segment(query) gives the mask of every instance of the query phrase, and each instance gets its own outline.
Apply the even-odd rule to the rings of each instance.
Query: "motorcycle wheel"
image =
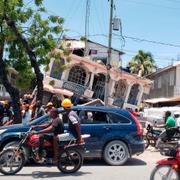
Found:
[[[15,155],[15,149],[7,149],[1,152],[3,153],[0,153],[0,172],[5,175],[13,175],[20,171],[23,168],[25,161],[24,155],[22,154]]]
[[[150,177],[150,180],[163,180],[161,179],[166,180],[179,180],[180,178],[179,174],[178,173],[178,172],[173,169],[172,169],[170,165],[157,165],[153,170]]]
[[[79,170],[81,167],[83,163],[83,159],[81,153],[78,151],[74,149],[68,149],[64,150],[64,151],[60,153],[59,161],[57,165],[58,169],[62,172],[65,173],[73,173]]]
[[[144,138],[145,145],[145,149],[147,149],[148,148],[150,144],[150,141],[147,134]]]

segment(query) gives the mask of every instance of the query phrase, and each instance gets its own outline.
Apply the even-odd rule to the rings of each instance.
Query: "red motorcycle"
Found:
[[[179,141],[178,143],[173,145],[169,145],[159,150],[162,155],[169,156],[169,158],[163,159],[159,161],[156,163],[157,165],[152,172],[150,178],[150,180],[179,180],[180,178],[180,154]]]
[[[52,164],[53,154],[53,147],[52,143],[48,141],[44,141],[43,151],[42,155],[42,159],[43,160],[39,161],[36,159],[39,147],[39,136],[37,135],[31,135],[31,131],[32,129],[31,127],[27,133],[20,133],[20,136],[21,140],[17,146],[10,147],[4,150],[0,153],[0,172],[5,175],[13,175],[20,171],[23,167],[24,166],[27,159],[33,159],[36,163],[47,164]],[[66,173],[72,173],[78,171],[81,167],[83,163],[83,154],[85,150],[83,144],[76,144],[76,140],[73,136],[72,138],[68,133],[63,134],[59,135],[59,156],[58,160],[57,167],[61,172]],[[91,135],[82,135],[82,138],[86,138],[90,136]]]

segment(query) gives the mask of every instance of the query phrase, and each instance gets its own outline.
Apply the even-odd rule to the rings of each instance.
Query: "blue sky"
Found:
[[[123,43],[120,37],[120,32],[112,32],[118,35],[113,35],[112,43],[112,47],[119,49],[126,53],[122,58],[123,62],[123,66],[126,66],[128,61],[136,54],[139,49],[151,52],[153,55],[157,65],[160,67],[164,67],[171,64],[173,61],[180,60],[180,4],[180,0],[114,0],[115,5],[114,16],[117,16],[121,18],[123,35],[126,36],[125,41],[125,47],[121,47]],[[77,38],[84,35],[85,27],[85,10],[86,0],[44,0],[44,4],[51,14],[53,14],[61,16],[65,18],[64,28],[69,30],[65,33],[68,37]],[[109,4],[108,0],[90,0],[89,32],[89,39],[103,44],[107,45],[108,41],[107,34],[108,36],[109,22]],[[178,45],[179,47],[174,47],[166,45],[162,45],[155,43],[134,40],[127,38],[130,37],[142,39],[153,41],[160,42],[167,44]]]

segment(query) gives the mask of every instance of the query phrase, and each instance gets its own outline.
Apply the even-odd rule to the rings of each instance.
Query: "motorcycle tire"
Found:
[[[172,172],[173,177],[169,178],[175,180],[179,180],[180,178],[180,176],[178,172],[173,169],[172,169],[170,165],[157,165],[153,170],[150,177],[150,180],[156,180],[160,178],[156,178],[156,175],[162,175],[163,173],[162,174],[163,170],[161,173],[157,173],[161,170],[166,169],[169,171],[170,167]],[[168,172],[162,176],[162,179],[165,179]]]
[[[83,158],[81,154],[78,150],[74,149],[68,149],[64,150],[64,151],[60,153],[59,160],[57,166],[60,171],[64,173],[73,173],[79,170],[81,167],[83,163]]]
[[[19,172],[23,167],[25,163],[25,159],[23,154],[21,154],[15,155],[15,149],[7,149],[3,150],[0,154],[0,173],[4,174],[5,175],[13,175]],[[9,172],[8,170],[9,168]]]
[[[145,144],[145,149],[147,149],[148,148],[150,144],[150,139],[149,141],[148,136],[147,134],[144,138]]]

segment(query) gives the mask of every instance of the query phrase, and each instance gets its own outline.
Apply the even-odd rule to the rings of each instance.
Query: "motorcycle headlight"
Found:
[[[7,130],[5,129],[1,129],[0,132],[0,134],[2,134]]]

